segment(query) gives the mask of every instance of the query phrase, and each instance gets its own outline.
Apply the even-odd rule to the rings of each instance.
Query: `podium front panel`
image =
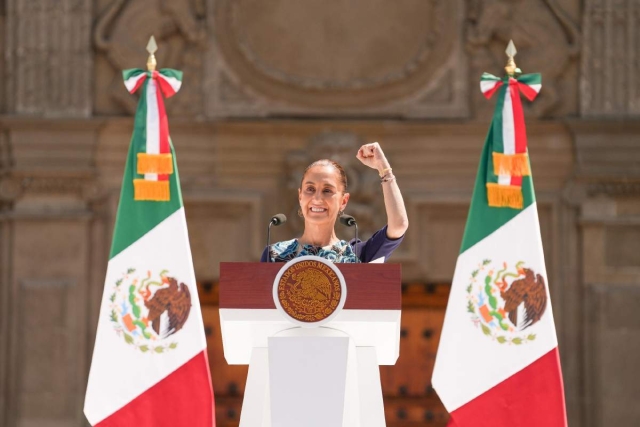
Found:
[[[220,314],[225,357],[229,364],[249,364],[252,349],[256,347],[267,347],[267,339],[283,330],[298,327],[286,319],[275,307],[272,292],[273,282],[283,263],[220,263]],[[330,322],[322,327],[333,328],[344,332],[352,337],[357,347],[375,347],[379,365],[394,365],[398,357],[401,307],[401,270],[398,264],[336,264],[343,275],[347,284],[347,298],[343,310]]]

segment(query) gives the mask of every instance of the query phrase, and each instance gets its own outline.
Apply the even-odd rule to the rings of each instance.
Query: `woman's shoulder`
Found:
[[[276,253],[281,254],[286,251],[290,250],[294,250],[298,246],[298,242],[297,239],[292,239],[290,240],[289,240],[277,242],[271,245],[271,251]]]
[[[282,241],[271,244],[271,246],[265,248],[261,257],[261,262],[276,261],[282,261],[291,259],[295,257],[298,251],[298,243],[297,239],[290,239],[292,240]]]

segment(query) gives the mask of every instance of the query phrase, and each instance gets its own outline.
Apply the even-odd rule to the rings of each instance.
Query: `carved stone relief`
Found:
[[[19,0],[8,0],[6,4],[7,22],[6,42],[7,48],[5,76],[7,99],[7,110],[12,113],[45,115],[49,116],[82,117],[90,116],[92,103],[92,55],[90,39],[92,0],[61,0],[53,2],[48,0],[35,0],[26,2]]]
[[[96,87],[97,101],[95,108],[97,113],[108,114],[120,113],[135,114],[137,99],[128,93],[123,85],[121,71],[130,68],[145,68],[148,55],[146,48],[150,35],[154,36],[158,45],[156,56],[159,68],[174,68],[184,72],[183,85],[178,96],[167,101],[167,111],[173,116],[195,117],[203,111],[202,74],[203,63],[202,59],[206,44],[205,0],[181,1],[159,0],[113,0],[100,13],[95,26],[93,36],[96,50],[102,55],[97,62],[104,64],[97,71]]]
[[[98,202],[107,196],[106,188],[93,178],[64,177],[48,176],[11,176],[0,179],[0,210],[12,210],[14,214],[21,213],[40,216],[55,216],[66,213],[75,215],[88,212],[92,203]]]
[[[586,0],[583,25],[584,31],[584,46],[582,56],[581,91],[581,112],[583,116],[636,116],[640,114],[640,80],[637,76],[640,72],[640,65],[638,49],[640,45],[640,32],[638,28],[640,21],[640,6],[637,1],[605,0]]]
[[[61,206],[65,203],[70,203],[76,206],[83,206],[105,196],[105,189],[99,185],[95,163],[96,131],[100,123],[58,119],[52,120],[5,119],[2,124],[0,143],[0,200],[15,206],[26,198],[46,200],[47,207],[51,203]],[[58,204],[52,201],[58,197],[66,201]]]
[[[609,196],[626,197],[640,197],[640,179],[633,181],[627,181],[601,182],[594,182],[587,185],[586,190],[588,195],[593,197],[604,194]]]
[[[369,237],[386,223],[386,215],[378,177],[375,171],[362,165],[355,156],[361,145],[365,143],[364,139],[355,134],[346,132],[323,132],[311,138],[308,146],[305,150],[291,152],[287,155],[286,168],[288,172],[287,187],[286,195],[292,195],[284,202],[288,208],[287,215],[291,229],[298,234],[302,232],[304,223],[297,213],[299,205],[295,196],[300,185],[306,167],[314,161],[322,159],[330,159],[335,161],[343,167],[347,175],[348,181],[347,191],[351,195],[345,213],[354,216],[358,222],[359,232],[359,238],[365,239]],[[346,239],[353,239],[353,230],[347,231],[338,226],[337,231]]]
[[[467,112],[465,58],[461,48],[463,6],[461,0],[418,0],[396,3],[370,2],[366,0],[327,3],[314,0],[276,0],[268,2],[253,0],[215,0],[213,15],[215,34],[215,61],[210,59],[207,66],[209,95],[214,98],[209,101],[207,114],[212,117],[264,115],[388,115],[406,117],[465,117]],[[228,93],[234,94],[229,106],[222,97]]]
[[[468,13],[469,25],[467,29],[467,48],[471,55],[472,65],[472,83],[475,88],[482,72],[487,72],[502,76],[507,57],[504,52],[509,40],[513,40],[518,51],[515,63],[526,73],[542,73],[542,91],[530,108],[536,117],[562,116],[575,112],[577,99],[575,79],[566,80],[575,73],[576,61],[580,51],[581,37],[578,26],[559,4],[559,0],[470,0]],[[474,105],[480,116],[490,116],[492,112],[479,90],[474,90]],[[526,109],[530,103],[524,102]]]
[[[248,86],[242,84],[225,63],[216,42],[212,40],[206,60],[206,75],[204,83],[204,89],[207,94],[206,107],[206,116],[211,118],[222,117],[262,117],[267,115],[269,110],[267,99],[259,95]]]

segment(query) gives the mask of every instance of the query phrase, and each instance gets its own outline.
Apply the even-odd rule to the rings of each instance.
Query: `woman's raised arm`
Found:
[[[359,150],[356,157],[365,165],[377,170],[381,178],[388,225],[387,228],[387,238],[396,239],[403,236],[407,229],[409,224],[404,201],[391,167],[380,146],[377,142],[363,145]]]

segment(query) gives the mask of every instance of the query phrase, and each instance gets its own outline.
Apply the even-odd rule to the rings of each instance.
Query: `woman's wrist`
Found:
[[[382,178],[389,173],[393,172],[392,171],[392,169],[389,165],[388,167],[386,167],[378,169],[378,171],[380,178]]]
[[[392,181],[396,179],[394,173],[393,175],[392,170],[391,168],[387,168],[385,173],[380,175],[381,183],[384,183]]]

